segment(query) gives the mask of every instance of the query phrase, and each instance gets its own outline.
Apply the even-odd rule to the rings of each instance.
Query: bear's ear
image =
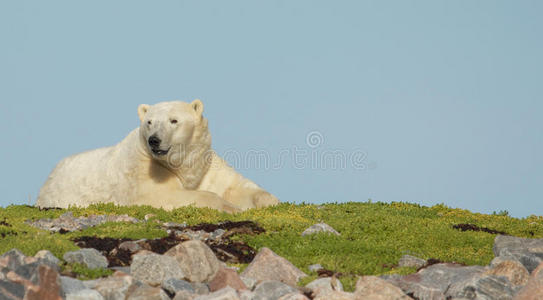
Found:
[[[149,105],[145,104],[140,104],[138,107],[138,114],[140,121],[143,121],[144,117],[147,112],[149,108]]]
[[[202,101],[198,99],[196,99],[190,103],[191,106],[198,115],[202,115],[204,107]]]

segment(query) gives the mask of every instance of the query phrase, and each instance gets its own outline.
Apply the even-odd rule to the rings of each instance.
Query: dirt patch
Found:
[[[131,239],[125,239],[127,238],[119,239],[112,238],[106,237],[104,238],[84,236],[72,239],[78,247],[83,248],[93,248],[99,251],[107,258],[109,263],[109,267],[120,266],[128,266],[131,260],[131,253],[128,251],[122,249],[118,249],[119,244],[126,241],[131,241]]]
[[[266,231],[254,222],[250,221],[232,222],[228,221],[217,224],[213,224],[205,223],[171,230],[167,237],[154,239],[136,241],[124,238],[119,239],[106,237],[102,238],[94,236],[85,236],[72,239],[79,248],[94,248],[101,252],[109,261],[109,267],[122,266],[129,266],[131,262],[131,256],[139,250],[146,250],[154,252],[158,254],[163,254],[171,248],[184,241],[188,240],[185,233],[189,231],[193,232],[202,231],[213,234],[219,230],[225,230],[223,233],[214,238],[208,238],[201,241],[208,245],[220,261],[231,263],[250,263],[256,254],[256,250],[245,243],[240,241],[233,241],[229,238],[237,234],[259,234]],[[127,241],[134,241],[138,248],[132,251],[124,248],[119,248],[120,244]]]
[[[18,233],[12,230],[8,230],[10,231],[2,232],[1,231],[0,235],[3,239],[4,238],[7,236],[14,236],[18,235]]]
[[[252,221],[240,221],[238,222],[227,221],[216,224],[204,223],[192,226],[185,227],[193,231],[198,231],[202,230],[206,232],[213,232],[219,229],[222,229],[230,233],[230,235],[237,234],[258,234],[263,233],[266,231],[256,223]]]
[[[487,228],[485,227],[480,227],[474,224],[456,224],[451,227],[454,229],[460,230],[464,232],[465,231],[480,231],[492,234],[498,234],[507,235],[507,233],[505,232]]]

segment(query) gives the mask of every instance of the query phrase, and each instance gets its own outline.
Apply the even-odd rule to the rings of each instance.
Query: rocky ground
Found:
[[[401,258],[397,265],[419,268],[417,272],[409,275],[362,276],[357,280],[355,292],[345,292],[335,272],[324,269],[317,263],[309,268],[322,276],[303,287],[297,286],[298,279],[308,276],[288,261],[266,247],[257,251],[242,243],[229,239],[236,233],[257,234],[264,231],[255,223],[248,221],[190,226],[174,223],[161,224],[170,233],[168,237],[149,240],[137,240],[82,237],[74,241],[82,250],[67,252],[61,260],[46,250],[39,251],[34,257],[27,257],[15,248],[0,256],[0,299],[193,299],[203,300],[220,299],[280,299],[284,300],[315,299],[543,299],[543,239],[527,239],[497,234],[494,245],[495,258],[489,266],[469,266],[422,259],[407,255]],[[74,218],[69,212],[54,220],[44,219],[29,223],[33,226],[56,232],[66,232],[79,230],[109,221],[144,222],[153,217],[147,215],[144,221],[126,216],[95,216]],[[75,274],[61,270],[60,265],[65,262],[82,264],[89,268],[109,268],[116,271],[112,276],[98,279],[81,281],[75,278]],[[325,224],[320,223],[312,226],[301,234],[308,235],[323,232],[338,235],[342,234]],[[236,268],[228,267],[226,263],[249,263],[248,267],[240,274]]]

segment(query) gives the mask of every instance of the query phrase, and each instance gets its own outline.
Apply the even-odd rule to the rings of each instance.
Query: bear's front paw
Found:
[[[253,197],[253,203],[255,208],[259,208],[264,207],[271,206],[279,204],[279,200],[276,197],[269,193],[264,191],[265,192],[260,192],[255,194]]]

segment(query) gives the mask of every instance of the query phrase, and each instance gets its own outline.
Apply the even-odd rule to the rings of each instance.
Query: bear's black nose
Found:
[[[148,143],[151,147],[156,148],[160,146],[161,140],[155,135],[149,136]]]

